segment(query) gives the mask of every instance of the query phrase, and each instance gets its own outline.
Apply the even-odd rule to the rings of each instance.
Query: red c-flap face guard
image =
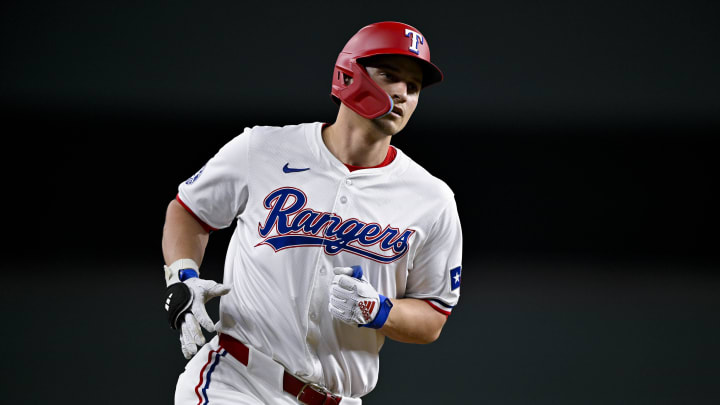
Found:
[[[332,86],[335,94],[344,104],[363,117],[369,119],[374,119],[379,118],[391,112],[393,108],[394,104],[391,97],[369,76],[365,68],[356,61],[351,61],[350,64],[352,70],[351,74],[336,67]],[[345,85],[343,74],[347,74],[353,78],[352,82],[349,86]]]

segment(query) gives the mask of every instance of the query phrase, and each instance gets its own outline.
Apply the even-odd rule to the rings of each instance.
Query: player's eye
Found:
[[[385,71],[381,71],[381,76],[383,76],[387,79],[391,81],[393,81],[397,80],[396,76],[393,74],[389,72]]]

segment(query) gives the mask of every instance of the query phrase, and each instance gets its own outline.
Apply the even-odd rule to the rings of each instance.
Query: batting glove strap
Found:
[[[165,294],[165,308],[168,313],[168,321],[172,329],[178,329],[184,318],[183,314],[190,312],[191,305],[193,300],[193,292],[187,285],[181,282],[178,282],[167,287]]]
[[[199,266],[193,259],[183,258],[184,259],[179,259],[169,265],[164,266],[166,286],[169,286],[178,282],[181,282],[193,277],[199,277]]]
[[[191,278],[198,278],[199,276],[198,272],[196,270],[192,269],[183,269],[178,272],[178,276],[181,282]]]
[[[361,324],[357,326],[364,327],[376,329],[380,329],[385,323],[393,306],[392,302],[386,297],[380,294],[379,293],[380,306],[377,314],[375,318],[370,322],[366,324]]]

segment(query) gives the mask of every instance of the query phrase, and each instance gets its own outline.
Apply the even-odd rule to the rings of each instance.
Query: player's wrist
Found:
[[[193,278],[199,277],[199,265],[192,259],[185,258],[181,259],[178,259],[168,266],[164,266],[166,283],[167,286]]]
[[[382,328],[386,322],[389,316],[390,310],[392,309],[393,305],[389,298],[386,297],[381,294],[378,294],[379,300],[379,307],[378,312],[374,319],[370,323],[358,325],[361,327],[365,327],[369,328],[378,329]]]

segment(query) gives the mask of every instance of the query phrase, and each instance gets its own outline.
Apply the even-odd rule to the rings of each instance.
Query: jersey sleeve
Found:
[[[432,308],[448,316],[459,300],[462,251],[462,233],[456,202],[452,199],[442,212],[432,227],[427,239],[413,261],[413,265],[408,276],[405,297],[415,298],[425,300]]]
[[[235,218],[244,210],[248,197],[249,141],[251,130],[247,129],[225,145],[193,176],[179,185],[177,199],[193,216],[210,229],[222,229],[230,226]]]

